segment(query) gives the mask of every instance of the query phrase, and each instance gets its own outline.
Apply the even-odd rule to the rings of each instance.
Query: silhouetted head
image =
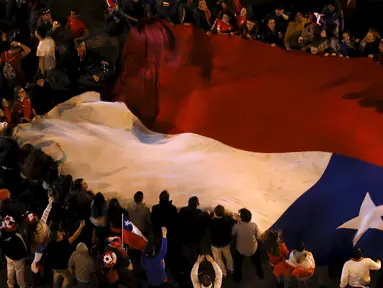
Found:
[[[352,253],[352,259],[359,260],[362,258],[362,252],[360,248],[354,247]]]
[[[135,193],[134,196],[134,202],[137,204],[141,204],[143,202],[144,196],[143,192],[141,191],[139,191]]]
[[[197,196],[194,196],[190,198],[189,197],[188,206],[191,208],[197,209],[198,208],[200,204],[199,205],[199,200]]]
[[[221,205],[217,205],[215,208],[214,212],[217,217],[223,217],[225,213],[225,208]]]
[[[251,212],[247,209],[245,208],[241,208],[243,209],[239,210],[239,214],[242,222],[250,223],[249,222],[251,221],[252,217],[252,216]]]
[[[159,201],[162,202],[169,202],[170,196],[167,190],[165,190],[161,192],[159,196]]]

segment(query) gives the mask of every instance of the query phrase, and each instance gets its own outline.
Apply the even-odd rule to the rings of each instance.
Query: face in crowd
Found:
[[[228,10],[228,6],[226,2],[221,2],[221,8],[224,10]]]
[[[311,54],[315,55],[318,54],[319,50],[317,47],[311,46],[310,49]]]
[[[254,28],[255,24],[255,23],[249,20],[246,22],[246,26],[248,30],[249,31],[250,31]]]
[[[71,10],[70,15],[72,18],[73,19],[77,20],[79,17],[79,15],[77,11]]]
[[[44,85],[44,79],[38,79],[37,81],[37,85],[41,87],[45,86]]]
[[[327,36],[326,30],[322,30],[320,34],[321,38],[326,38]]]
[[[240,12],[241,17],[242,16],[246,16],[247,14],[247,9],[246,8],[242,8]]]
[[[48,13],[46,13],[42,15],[42,19],[46,22],[51,22],[52,21],[51,14],[49,11]]]
[[[223,14],[222,17],[222,22],[227,23],[225,24],[229,24],[230,18],[227,14]]]
[[[267,26],[272,30],[276,29],[275,28],[275,20],[273,19],[269,19],[268,22]]]
[[[298,22],[302,22],[303,21],[303,17],[302,13],[298,12],[297,14],[296,12],[295,21]]]
[[[18,90],[20,91],[17,92],[17,96],[22,100],[27,96],[26,91],[22,88]]]
[[[367,42],[371,42],[375,41],[376,38],[374,32],[370,31],[367,33],[367,34],[366,38]]]
[[[282,16],[283,12],[284,14],[284,9],[277,8],[276,10],[275,8],[275,12],[276,16]]]
[[[350,41],[350,35],[349,34],[345,32],[344,34],[343,32],[343,39],[345,43],[349,43]]]

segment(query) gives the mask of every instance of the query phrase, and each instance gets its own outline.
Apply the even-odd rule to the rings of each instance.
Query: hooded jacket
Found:
[[[95,271],[94,263],[92,258],[89,254],[87,246],[83,243],[82,242],[77,245],[76,251],[73,252],[70,258],[68,263],[70,268],[74,268],[75,275],[76,279],[80,281],[81,282],[90,282],[92,273],[96,272]]]

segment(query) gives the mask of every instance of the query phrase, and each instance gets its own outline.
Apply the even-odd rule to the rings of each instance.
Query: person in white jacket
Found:
[[[340,288],[351,287],[365,287],[371,282],[370,275],[370,270],[379,270],[381,267],[381,261],[378,259],[376,262],[369,258],[363,258],[361,250],[358,248],[354,248],[351,259],[346,262],[343,267],[340,284]]]
[[[306,250],[305,251],[305,246],[303,242],[301,242],[298,246],[297,248],[290,252],[289,259],[286,260],[287,264],[288,264],[294,268],[300,268],[307,271],[312,271],[312,274],[315,267],[315,261],[312,253]]]
[[[199,256],[191,271],[191,278],[193,285],[194,288],[221,288],[222,284],[222,272],[219,266],[218,265],[210,255],[199,255]],[[211,276],[205,275],[207,274],[202,275],[201,280],[199,279],[198,274],[200,263],[202,263],[205,259],[209,262],[210,262],[213,267],[215,274],[215,278],[213,283],[210,277]]]

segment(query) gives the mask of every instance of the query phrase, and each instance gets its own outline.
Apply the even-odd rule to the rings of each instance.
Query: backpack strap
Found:
[[[18,233],[14,234],[22,241],[25,248],[26,253],[28,250],[25,242],[22,236]]]

